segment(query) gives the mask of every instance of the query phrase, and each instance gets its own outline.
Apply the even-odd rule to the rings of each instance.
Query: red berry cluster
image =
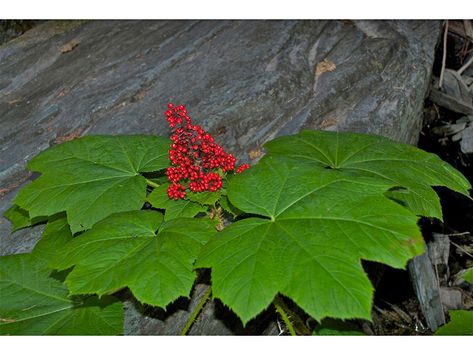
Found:
[[[175,106],[169,102],[168,109],[165,113],[166,118],[173,133],[171,136],[172,143],[169,155],[172,166],[168,168],[166,173],[171,184],[168,189],[168,198],[177,200],[185,198],[186,194],[186,187],[181,183],[188,180],[190,192],[216,191],[222,187],[222,176],[213,170],[219,169],[223,172],[231,171],[235,169],[236,158],[231,154],[227,154],[221,146],[215,143],[213,138],[204,130],[200,126],[192,124],[185,107],[183,105]],[[237,174],[248,168],[249,164],[243,164],[236,171]]]
[[[237,168],[236,173],[237,174],[238,174],[249,168],[251,166],[248,164],[242,164],[241,166]]]

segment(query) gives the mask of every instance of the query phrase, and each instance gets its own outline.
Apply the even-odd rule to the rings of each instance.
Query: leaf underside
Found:
[[[373,289],[361,265],[361,259],[379,262],[402,269],[409,259],[423,252],[424,243],[417,225],[418,213],[441,216],[434,199],[427,191],[431,185],[444,185],[466,195],[469,184],[458,172],[435,157],[409,146],[398,144],[379,137],[328,132],[304,132],[299,135],[279,138],[267,144],[268,154],[255,166],[234,177],[228,187],[228,198],[236,208],[254,216],[234,223],[216,236],[205,246],[197,260],[196,267],[212,267],[213,294],[236,312],[245,323],[265,309],[278,293],[288,296],[316,320],[328,317],[345,319],[354,318],[370,319]],[[409,191],[409,198],[403,200],[405,207],[391,199],[386,191],[396,191],[400,187]],[[389,160],[391,155],[399,159],[420,160],[415,164],[400,165]],[[424,160],[429,168],[428,173],[418,172]],[[439,169],[444,173],[441,177],[435,176]],[[410,171],[411,176],[402,169]]]
[[[65,246],[62,253],[49,264],[53,267],[62,270],[74,267],[65,280],[71,294],[109,294],[127,286],[139,301],[156,306],[163,307],[181,296],[188,297],[196,276],[193,267],[194,261],[202,246],[215,231],[211,222],[198,219],[177,218],[163,223],[163,215],[155,211],[145,210],[113,214],[95,225],[92,229],[75,238]]]
[[[23,335],[115,335],[123,333],[123,321],[124,313],[122,304],[114,298],[109,296],[99,299],[95,297],[83,298],[68,298],[68,290],[64,284],[50,276],[52,270],[47,267],[45,261],[30,254],[17,254],[0,257],[0,334]]]
[[[134,135],[136,136],[88,136],[55,146],[41,153],[30,161],[28,165],[30,170],[42,173],[40,177],[21,190],[13,202],[28,212],[31,219],[40,216],[49,216],[65,211],[73,233],[90,228],[93,224],[111,214],[117,212],[141,209],[146,199],[146,180],[140,173],[158,171],[167,167],[169,162],[168,157],[169,139],[155,136]]]

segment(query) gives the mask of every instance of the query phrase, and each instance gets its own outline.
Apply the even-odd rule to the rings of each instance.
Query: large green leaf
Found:
[[[207,212],[207,207],[199,203],[188,200],[177,200],[169,199],[167,194],[167,190],[169,186],[169,182],[161,185],[153,190],[148,196],[147,200],[153,207],[165,210],[164,218],[166,221],[172,219],[180,217],[193,217],[200,212]]]
[[[268,154],[255,166],[234,177],[230,182],[227,190],[230,202],[237,208],[255,217],[236,222],[210,241],[198,257],[196,267],[212,267],[213,295],[219,298],[237,313],[245,323],[267,307],[278,293],[288,296],[314,318],[318,320],[325,317],[370,319],[372,299],[372,287],[361,266],[361,259],[379,262],[403,269],[409,259],[423,252],[424,243],[417,225],[417,215],[441,217],[441,210],[437,196],[430,186],[441,185],[467,195],[470,184],[460,173],[437,157],[407,145],[396,143],[381,137],[344,133],[304,131],[298,135],[279,138],[266,144]]]
[[[339,170],[349,178],[355,178],[361,173],[366,176],[370,176],[389,181],[402,189],[396,189],[388,194],[392,198],[401,201],[417,215],[442,219],[442,212],[439,200],[437,195],[431,186],[445,186],[464,195],[469,196],[470,183],[462,174],[435,155],[405,144],[398,143],[383,137],[373,135],[320,131],[303,131],[297,135],[282,137],[269,142],[265,146],[270,156],[284,156],[297,158],[302,161],[309,161],[321,168],[325,167]]]
[[[65,281],[72,294],[89,294],[96,293],[100,295],[111,293],[128,286],[137,299],[148,304],[163,307],[180,296],[189,296],[195,277],[193,263],[202,246],[215,231],[210,221],[206,220],[179,218],[171,220],[162,224],[163,216],[158,212],[146,210],[114,214],[99,222],[90,230],[73,239],[63,250],[63,251],[50,265],[60,270],[74,266]]]
[[[418,219],[412,212],[384,196],[384,192],[393,187],[393,182],[358,175],[349,179],[341,170],[321,168],[311,162],[283,157],[266,157],[257,165],[233,178],[228,188],[229,200],[238,208],[245,212],[259,216],[236,222],[212,239],[203,250],[196,263],[196,267],[212,267],[213,294],[235,311],[245,323],[267,307],[279,292],[291,298],[308,313],[317,320],[327,316],[338,318],[370,318],[372,298],[372,287],[362,268],[360,258],[380,262],[399,268],[405,267],[406,261],[423,251],[424,243],[416,223]]]
[[[41,153],[29,162],[28,166],[31,170],[43,173],[40,177],[22,189],[13,202],[29,213],[29,217],[48,216],[65,211],[73,233],[90,228],[93,224],[111,214],[117,212],[141,209],[146,198],[146,179],[139,173],[158,171],[169,165],[168,152],[170,141],[163,137],[135,135],[137,136],[88,136],[55,146]]]
[[[63,249],[68,242],[72,240],[72,234],[68,223],[64,213],[63,213],[50,217],[46,226],[40,239],[35,246],[32,253],[35,257],[43,260],[47,263],[63,252]]]
[[[68,290],[64,284],[50,276],[52,270],[48,268],[44,261],[30,254],[18,254],[0,257],[0,334],[25,335],[109,335],[122,334],[124,314],[122,304],[112,297],[104,297],[99,300],[95,297],[81,298],[68,298]]]
[[[435,335],[473,335],[473,311],[459,310],[453,310],[449,311],[450,321],[446,324],[438,329],[435,333]]]

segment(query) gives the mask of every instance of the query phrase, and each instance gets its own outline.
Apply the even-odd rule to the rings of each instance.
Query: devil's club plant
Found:
[[[42,175],[22,189],[5,215],[16,229],[46,222],[42,237],[31,253],[0,257],[0,334],[119,334],[123,332],[123,309],[115,294],[126,287],[142,303],[163,308],[178,298],[190,296],[198,268],[210,268],[212,285],[182,332],[187,332],[206,299],[211,293],[235,312],[245,324],[273,303],[292,335],[296,333],[287,314],[286,297],[317,321],[327,317],[343,319],[370,318],[373,288],[361,264],[361,260],[377,261],[397,268],[404,268],[408,260],[424,251],[424,243],[417,224],[420,216],[442,218],[440,201],[432,186],[445,186],[466,196],[471,186],[459,172],[433,154],[377,136],[348,133],[309,131],[273,140],[265,145],[267,153],[254,168],[245,163],[236,169],[234,156],[228,153],[201,127],[192,123],[184,106],[169,105],[165,115],[172,132],[171,139],[157,136],[88,136],[50,148],[31,160],[27,166]],[[223,209],[236,221],[223,229]],[[323,335],[324,320],[314,332]]]

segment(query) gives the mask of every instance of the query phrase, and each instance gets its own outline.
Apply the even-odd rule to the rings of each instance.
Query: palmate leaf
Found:
[[[239,221],[228,227],[205,246],[196,263],[196,267],[212,267],[213,294],[236,312],[245,323],[266,308],[278,293],[288,296],[316,320],[326,317],[370,319],[373,289],[361,266],[361,259],[384,263],[397,268],[403,268],[409,259],[423,252],[424,243],[417,225],[419,208],[430,215],[440,212],[429,207],[437,205],[430,194],[421,195],[423,200],[407,208],[387,197],[385,192],[407,186],[399,183],[406,180],[409,188],[420,186],[424,189],[432,184],[444,185],[466,194],[469,184],[456,170],[426,153],[419,153],[416,149],[377,138],[378,145],[374,144],[376,137],[322,132],[320,141],[316,132],[305,132],[299,136],[279,138],[267,145],[269,153],[255,166],[234,177],[228,187],[228,196],[232,205],[255,217]],[[395,150],[400,161],[405,153],[403,146],[409,154],[409,159],[425,160],[429,173],[421,173],[408,164],[406,169],[411,171],[413,183],[398,163],[391,164]],[[369,163],[369,155],[360,146],[374,148],[372,167]],[[385,146],[386,167],[376,162],[380,157]],[[359,140],[365,136],[368,140],[362,145]],[[434,175],[441,170],[444,175],[440,177]]]
[[[372,294],[372,287],[361,266],[361,258],[385,263],[398,268],[405,266],[407,260],[423,251],[423,241],[416,224],[418,218],[408,210],[385,197],[383,193],[392,186],[385,182],[361,177],[351,180],[336,170],[319,169],[312,164],[284,157],[261,159],[259,164],[233,178],[228,190],[230,200],[239,209],[262,217],[241,220],[231,225],[210,241],[203,250],[197,261],[196,267],[212,267],[213,294],[234,310],[244,322],[254,317],[271,303],[278,292],[290,297],[313,317],[319,319],[328,316],[339,318],[370,318]]]
[[[346,174],[348,178],[355,177],[360,174],[386,180],[402,188],[391,191],[388,196],[402,202],[418,216],[442,218],[442,212],[439,200],[437,195],[431,186],[445,186],[468,197],[471,185],[461,173],[435,155],[421,150],[409,145],[398,143],[383,137],[373,135],[349,133],[320,131],[303,131],[297,135],[278,138],[264,145],[269,155],[293,157],[305,161],[309,161],[321,167],[332,167]]]
[[[30,254],[17,254],[1,257],[0,261],[0,334],[23,335],[115,335],[123,333],[123,325],[124,313],[122,303],[110,296],[99,299],[95,297],[81,298],[68,298],[68,291],[65,285],[51,276],[52,270],[48,268],[45,261]]]
[[[29,217],[49,216],[65,211],[73,233],[90,228],[93,224],[111,214],[117,212],[141,209],[146,199],[146,180],[140,173],[158,171],[167,167],[168,159],[169,139],[162,137],[138,135],[134,136],[88,136],[55,146],[41,153],[30,161],[28,165],[29,169],[42,173],[40,177],[22,189],[13,202],[29,213]]]
[[[179,218],[163,223],[163,215],[155,211],[144,210],[140,211],[126,212],[114,214],[97,223],[91,230],[85,232],[68,243],[61,253],[50,265],[57,269],[62,270],[74,267],[65,280],[71,294],[96,294],[100,295],[112,293],[127,286],[139,301],[151,305],[163,307],[180,296],[189,296],[196,275],[192,265],[201,248],[215,231],[210,221],[206,220]]]
[[[148,202],[155,208],[161,209],[165,210],[164,220],[168,220],[180,217],[192,217],[196,216],[200,212],[207,212],[207,207],[202,205],[199,203],[188,200],[172,200],[168,198],[167,191],[169,184],[167,183],[161,185],[153,190],[147,197]]]

